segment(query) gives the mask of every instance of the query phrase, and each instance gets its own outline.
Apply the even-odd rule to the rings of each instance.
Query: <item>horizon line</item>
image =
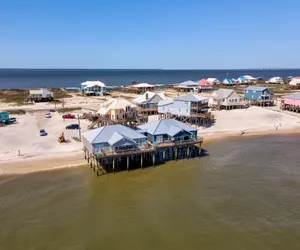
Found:
[[[130,68],[81,68],[0,68],[0,70],[104,70],[102,71],[108,70],[115,71],[119,70],[132,71],[152,70],[153,71],[174,71],[178,70],[185,71],[195,71],[206,70],[210,71],[217,70],[244,70],[290,70],[300,70],[300,68],[276,68],[262,67],[260,68],[220,68],[212,69],[214,68],[198,69],[187,69],[189,68],[183,69],[179,69],[181,68],[175,69],[168,69],[164,68],[160,69],[150,68],[136,68],[138,69]]]

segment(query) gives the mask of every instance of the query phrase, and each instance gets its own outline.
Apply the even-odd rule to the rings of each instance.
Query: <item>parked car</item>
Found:
[[[47,134],[45,130],[44,129],[40,129],[40,136],[46,136]]]
[[[77,124],[73,124],[66,126],[66,129],[79,129],[79,125]]]
[[[13,123],[16,122],[16,118],[15,117],[11,117],[9,120],[9,123]]]
[[[50,113],[46,113],[45,116],[45,118],[51,118],[52,117]]]
[[[53,109],[48,110],[51,112],[57,112]]]
[[[61,117],[64,119],[75,119],[75,115],[70,114],[66,114]]]

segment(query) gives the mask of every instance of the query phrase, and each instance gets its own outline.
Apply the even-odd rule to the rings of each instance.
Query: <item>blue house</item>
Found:
[[[272,101],[273,99],[273,93],[266,87],[252,86],[250,86],[244,89],[244,97],[246,100],[253,101]]]
[[[157,143],[169,141],[183,141],[191,139],[196,139],[197,137],[197,129],[178,121],[174,119],[166,119],[164,120],[160,120],[141,125],[137,126],[137,129],[138,127],[140,133],[144,134],[147,138],[148,141],[156,142]]]
[[[9,112],[5,111],[0,111],[0,123],[8,123],[10,118],[9,117]]]
[[[146,142],[146,136],[128,127],[122,125],[116,124],[118,125],[110,125],[102,127],[92,130],[86,132],[82,134],[83,143],[85,148],[87,149],[89,153],[93,153],[101,151],[105,152],[109,152],[128,149],[137,148],[143,146]]]

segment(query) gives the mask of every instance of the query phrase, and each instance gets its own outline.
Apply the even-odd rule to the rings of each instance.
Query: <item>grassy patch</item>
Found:
[[[26,103],[24,103],[24,99],[28,96],[29,92],[28,90],[15,89],[12,89],[8,90],[0,90],[0,101],[4,103],[14,103],[18,105],[26,105]]]
[[[27,112],[24,110],[20,109],[16,109],[14,110],[10,110],[8,111],[10,115],[23,115]]]
[[[58,88],[52,88],[48,90],[51,91],[53,93],[54,97],[54,99],[70,98],[73,96],[70,93],[64,89]]]
[[[71,113],[75,111],[81,110],[83,108],[79,107],[74,107],[72,108],[65,108],[57,109],[57,112],[62,114],[63,113]]]

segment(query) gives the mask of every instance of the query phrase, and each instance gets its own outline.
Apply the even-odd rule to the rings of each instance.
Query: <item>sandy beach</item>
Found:
[[[17,123],[0,128],[0,136],[1,140],[0,149],[0,174],[10,174],[14,173],[21,174],[30,172],[74,166],[85,164],[82,149],[82,143],[76,140],[79,136],[79,130],[66,130],[65,127],[70,124],[77,123],[77,119],[62,119],[62,115],[57,112],[51,113],[52,118],[45,118],[46,110],[54,108],[54,104],[41,103],[25,106],[15,106],[5,103],[1,103],[1,109],[7,108],[21,108],[27,111],[25,115],[16,115]],[[285,111],[281,111],[278,107],[264,108],[252,106],[247,109],[239,109],[227,111],[212,111],[216,121],[214,125],[208,128],[198,127],[198,135],[204,138],[204,144],[219,139],[223,139],[227,137],[275,134],[290,133],[300,133],[300,115]],[[81,107],[82,109],[71,113],[77,115],[86,112],[91,112],[96,111],[101,103],[112,97],[84,97],[75,95],[71,98],[65,98],[64,107]],[[113,97],[117,96],[129,98],[134,98],[137,94],[127,93],[113,93]],[[80,120],[82,132],[86,131],[90,123],[86,120]],[[58,139],[63,131],[68,143],[59,143]],[[166,93],[169,98],[176,96],[176,92],[169,90]],[[39,129],[45,129],[48,135],[43,137],[39,135]],[[155,117],[150,117],[149,120],[155,119]]]

